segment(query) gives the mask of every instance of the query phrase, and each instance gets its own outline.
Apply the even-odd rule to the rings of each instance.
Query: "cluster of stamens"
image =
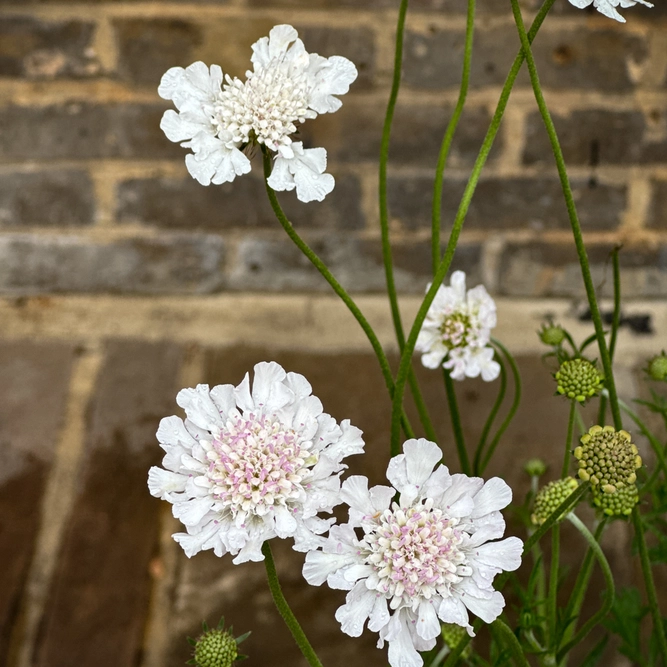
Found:
[[[363,538],[369,549],[365,561],[374,567],[379,578],[377,590],[390,600],[394,609],[404,601],[412,604],[419,599],[429,599],[436,594],[446,594],[449,586],[460,581],[462,575],[469,574],[464,553],[459,547],[463,540],[463,533],[456,529],[458,519],[446,516],[440,509],[433,509],[431,500],[427,500],[423,505],[406,509],[399,508],[396,504],[390,509],[385,510],[377,519],[377,528]]]
[[[264,67],[254,72],[248,72],[246,82],[227,77],[227,82],[223,89],[216,111],[220,126],[232,134],[233,141],[246,143],[254,140],[275,151],[282,145],[289,145],[292,141],[290,137],[297,129],[295,122],[303,123],[307,118],[314,118],[317,114],[308,108],[308,92],[306,76],[287,72],[281,60],[274,60]]]
[[[460,311],[456,311],[445,317],[440,328],[443,340],[446,346],[451,349],[460,347],[464,347],[473,342],[474,336],[474,327],[469,315]]]
[[[233,515],[241,512],[263,516],[275,505],[289,505],[304,495],[303,480],[316,460],[308,450],[311,441],[303,441],[295,431],[287,428],[274,417],[249,415],[249,418],[236,417],[228,419],[223,430],[213,438],[207,452],[209,465],[206,476],[210,483],[212,495],[229,507]]]

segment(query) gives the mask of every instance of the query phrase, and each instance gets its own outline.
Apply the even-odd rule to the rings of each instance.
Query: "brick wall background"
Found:
[[[392,64],[396,0],[228,0],[191,2],[0,0],[0,474],[0,663],[16,666],[176,667],[189,657],[183,636],[196,633],[199,621],[225,614],[241,632],[252,628],[249,665],[299,664],[299,657],[268,598],[261,565],[237,568],[206,553],[188,562],[169,537],[174,528],[168,506],[147,495],[146,469],[161,458],[153,436],[160,417],[174,413],[177,388],[198,382],[237,383],[255,361],[271,357],[308,376],[329,412],[363,427],[372,457],[352,468],[381,482],[385,466],[388,405],[374,361],[356,324],[329,296],[328,287],[283,236],[265,199],[258,161],[253,173],[224,186],[202,188],[185,172],[184,150],[166,140],[158,125],[167,104],[155,92],[163,71],[201,59],[239,76],[248,68],[251,44],[278,22],[295,24],[310,51],[352,58],[361,73],[339,112],[304,125],[305,143],[326,146],[337,189],[322,203],[300,204],[291,192],[280,198],[291,220],[359,301],[391,350],[391,328],[381,291],[384,283],[377,224],[377,153]],[[559,0],[534,45],[542,80],[563,143],[598,286],[609,295],[608,250],[623,243],[624,294],[629,300],[617,358],[620,385],[626,398],[640,391],[637,371],[646,357],[667,343],[667,1],[628,10],[624,26]],[[499,298],[499,337],[519,356],[530,399],[503,445],[514,448],[494,472],[507,476],[520,499],[526,486],[515,460],[519,452],[541,453],[555,464],[566,425],[533,334],[546,314],[554,313],[583,337],[589,333],[579,305],[583,291],[559,184],[527,77],[522,73],[472,206],[454,263]],[[412,0],[408,23],[403,84],[394,125],[389,179],[396,276],[406,314],[412,314],[430,276],[429,227],[431,178],[442,133],[456,98],[465,20],[465,0]],[[445,184],[444,221],[450,221],[518,44],[507,2],[480,0],[472,86],[450,160]],[[328,664],[379,664],[371,636],[359,642],[342,638],[331,618],[340,598],[300,587],[299,556],[278,548],[286,590]],[[469,437],[479,432],[478,413],[494,399],[488,388],[473,382],[460,389]],[[624,524],[617,523],[606,545],[623,582],[634,580]],[[425,374],[428,399],[442,416],[441,387]]]

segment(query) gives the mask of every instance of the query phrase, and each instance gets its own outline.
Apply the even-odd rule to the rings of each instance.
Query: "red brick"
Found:
[[[112,342],[108,345],[90,416],[90,426],[78,494],[60,558],[57,572],[42,624],[42,634],[35,667],[69,667],[74,664],[102,667],[135,667],[141,649],[150,589],[149,562],[157,547],[157,525],[160,503],[149,495],[146,483],[148,468],[162,458],[154,435],[160,419],[174,412],[181,353],[174,345],[133,342]]]

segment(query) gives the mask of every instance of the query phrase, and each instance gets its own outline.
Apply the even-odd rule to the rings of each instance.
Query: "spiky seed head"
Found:
[[[603,387],[603,377],[594,364],[586,359],[580,358],[576,358],[562,363],[559,369],[554,376],[557,382],[557,392],[566,397],[582,403],[599,393]]]
[[[661,354],[654,357],[649,361],[646,371],[653,380],[660,381],[667,381],[667,356],[664,351]]]
[[[598,493],[593,495],[593,503],[605,516],[629,516],[635,506],[639,501],[638,490],[636,484],[630,484],[618,489],[614,494],[604,493]]]
[[[220,629],[206,630],[196,641],[194,653],[194,662],[197,667],[231,667],[238,655],[237,643],[234,637],[227,631]]]
[[[543,343],[550,346],[559,346],[565,338],[565,332],[561,326],[550,324],[544,324],[538,334]]]
[[[566,477],[566,478],[550,482],[540,490],[535,499],[533,515],[532,513],[531,518],[534,525],[542,525],[547,519],[573,491],[577,489],[578,485],[577,480],[572,477]],[[558,522],[564,517],[560,516]]]
[[[637,478],[636,471],[642,464],[642,460],[638,453],[637,447],[632,443],[630,434],[625,430],[616,431],[614,427],[594,425],[580,438],[581,445],[574,450],[574,455],[579,463],[578,476],[585,481],[590,481],[594,496],[601,493],[613,494],[626,486],[635,484]]]

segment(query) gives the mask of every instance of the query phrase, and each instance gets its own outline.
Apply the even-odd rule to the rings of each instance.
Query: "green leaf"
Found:
[[[244,641],[250,636],[252,631],[248,631],[235,639],[237,645],[238,645]]]

